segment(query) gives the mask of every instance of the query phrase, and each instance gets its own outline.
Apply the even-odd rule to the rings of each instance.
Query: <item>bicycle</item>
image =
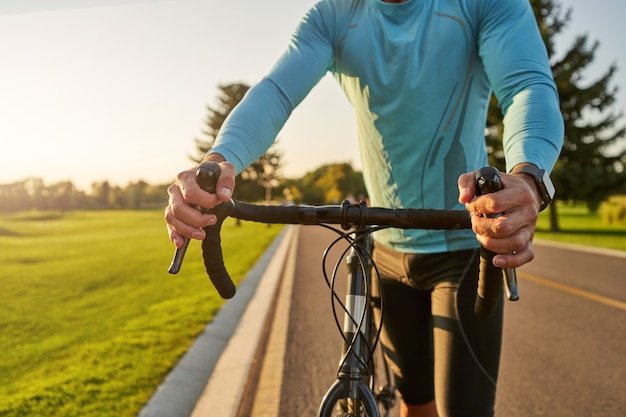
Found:
[[[395,390],[387,369],[387,384],[377,387],[374,365],[374,356],[380,335],[384,307],[381,297],[373,297],[372,292],[372,271],[379,274],[372,258],[372,233],[387,227],[442,230],[471,229],[470,213],[462,210],[449,210],[369,207],[363,202],[355,204],[345,202],[340,205],[320,206],[273,206],[257,205],[231,200],[209,211],[218,217],[218,224],[205,228],[207,235],[202,244],[202,250],[205,268],[214,286],[223,298],[230,298],[235,295],[236,289],[224,265],[222,253],[220,232],[223,221],[228,217],[270,224],[291,224],[324,226],[338,233],[338,238],[330,244],[323,257],[323,274],[332,295],[333,314],[343,340],[342,356],[337,373],[337,379],[324,395],[318,410],[318,417],[380,417],[379,403],[387,416],[395,401]],[[476,314],[483,317],[492,316],[499,303],[503,281],[507,289],[507,295],[510,300],[518,299],[515,269],[506,271],[504,279],[493,279],[493,268],[481,268],[475,307]],[[482,193],[493,192],[499,188],[499,172],[488,166],[477,173],[477,184]],[[210,191],[214,190],[214,182],[219,176],[219,165],[209,162],[201,165],[196,173],[199,185]],[[345,301],[341,300],[335,289],[335,277],[341,260],[345,257],[348,267]],[[348,245],[329,276],[325,267],[329,250],[340,241],[347,241]],[[184,246],[177,250],[169,270],[170,274],[179,272],[188,243],[187,239]],[[489,261],[492,253],[482,249],[483,265],[492,265]],[[344,318],[341,323],[335,305],[340,305]],[[381,312],[375,319],[375,309]],[[343,231],[331,226],[340,225]]]

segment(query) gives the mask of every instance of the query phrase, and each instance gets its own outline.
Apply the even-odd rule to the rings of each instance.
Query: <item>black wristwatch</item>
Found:
[[[527,174],[534,178],[535,183],[541,197],[542,202],[539,211],[543,211],[553,200],[555,193],[555,188],[547,171],[531,164],[518,164],[510,172],[510,174]]]

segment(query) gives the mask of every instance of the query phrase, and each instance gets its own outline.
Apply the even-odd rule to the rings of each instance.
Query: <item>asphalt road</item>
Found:
[[[626,413],[626,258],[536,244],[536,259],[518,271],[521,300],[506,304],[504,341],[496,411],[497,416],[570,417],[574,416],[623,417]],[[277,403],[278,415],[314,416],[323,395],[334,379],[340,352],[340,337],[331,312],[329,291],[321,275],[321,254],[333,235],[320,227],[302,227],[300,232],[287,326],[280,399],[272,398]],[[259,396],[255,401],[253,392],[247,394],[250,404],[243,408],[243,415],[251,415],[252,402],[269,401]]]
[[[617,417],[626,415],[626,258],[537,245],[535,261],[520,270],[521,300],[506,307],[503,356],[497,410],[501,416],[578,416]]]

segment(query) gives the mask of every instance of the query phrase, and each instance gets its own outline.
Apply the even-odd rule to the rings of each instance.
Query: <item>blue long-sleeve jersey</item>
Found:
[[[459,208],[457,181],[459,174],[486,166],[485,119],[491,92],[495,93],[504,115],[504,148],[509,169],[520,162],[529,162],[551,171],[562,145],[563,126],[558,97],[545,48],[528,0],[410,0],[400,3],[386,3],[379,0],[323,0],[316,4],[300,22],[286,51],[266,77],[251,89],[223,125],[212,152],[220,153],[240,171],[255,160],[269,148],[292,111],[327,72],[333,73],[354,108],[364,177],[372,205],[393,207]],[[416,253],[431,253],[472,248],[478,245],[471,231],[408,231],[391,229],[377,234],[377,240],[400,251]]]

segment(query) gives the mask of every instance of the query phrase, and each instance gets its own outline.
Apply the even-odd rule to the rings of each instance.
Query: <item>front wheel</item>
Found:
[[[337,380],[330,388],[325,395],[319,408],[318,417],[381,417],[374,397],[367,384],[363,382],[356,382],[357,399],[343,397],[347,391],[345,385],[351,383],[347,381]]]

